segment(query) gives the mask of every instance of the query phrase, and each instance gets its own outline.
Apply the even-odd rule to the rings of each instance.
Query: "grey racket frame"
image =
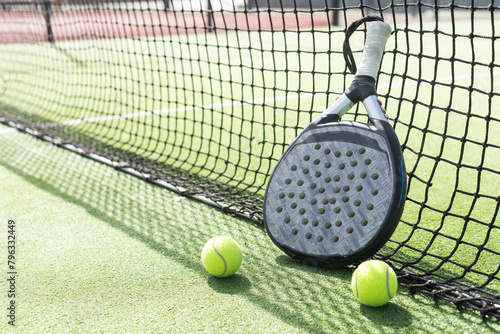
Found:
[[[356,75],[351,86],[297,137],[280,159],[270,178],[264,200],[264,220],[267,231],[272,241],[289,256],[305,263],[325,267],[340,267],[359,262],[374,255],[389,239],[395,230],[403,213],[407,190],[407,180],[403,154],[397,137],[378,102],[374,78],[366,75]],[[341,117],[358,102],[362,102],[367,112],[369,120],[368,124],[352,121],[341,121]]]

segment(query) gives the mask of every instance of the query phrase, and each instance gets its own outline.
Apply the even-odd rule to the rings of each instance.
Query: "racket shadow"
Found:
[[[319,266],[316,261],[312,258],[307,258],[302,261],[298,261],[291,258],[285,255],[278,255],[275,260],[278,266],[282,266],[287,268],[329,277],[334,277],[346,281],[350,281],[352,273],[355,268],[352,266],[343,267],[332,269]]]

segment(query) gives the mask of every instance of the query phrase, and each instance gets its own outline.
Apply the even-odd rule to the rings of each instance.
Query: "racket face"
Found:
[[[280,248],[293,257],[300,258],[313,258],[320,264],[328,266],[339,266],[348,264],[375,252],[387,241],[397,225],[402,212],[404,180],[404,165],[397,166],[399,152],[393,153],[383,128],[354,122],[336,122],[325,125],[309,127],[293,142],[277,164],[268,184],[264,205],[264,218],[268,232],[271,238]]]

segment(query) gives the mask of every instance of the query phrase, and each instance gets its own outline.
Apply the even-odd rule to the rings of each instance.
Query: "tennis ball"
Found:
[[[351,286],[354,293],[361,303],[368,306],[376,307],[385,305],[396,293],[398,284],[397,277],[393,269],[386,264],[385,262],[377,260],[371,260],[360,264],[353,274],[352,279]]]
[[[228,236],[217,236],[207,241],[202,251],[201,258],[203,265],[208,272],[213,275],[219,277],[226,277],[230,276],[236,272],[240,266],[242,261],[242,252],[240,246],[235,240]]]

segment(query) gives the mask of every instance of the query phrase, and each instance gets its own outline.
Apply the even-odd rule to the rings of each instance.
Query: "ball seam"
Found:
[[[212,243],[213,250],[214,250],[217,255],[221,258],[224,264],[224,272],[222,274],[218,275],[216,275],[220,277],[225,275],[227,271],[227,265],[226,261],[222,255],[218,252],[215,246],[215,243],[216,239],[214,239]]]

